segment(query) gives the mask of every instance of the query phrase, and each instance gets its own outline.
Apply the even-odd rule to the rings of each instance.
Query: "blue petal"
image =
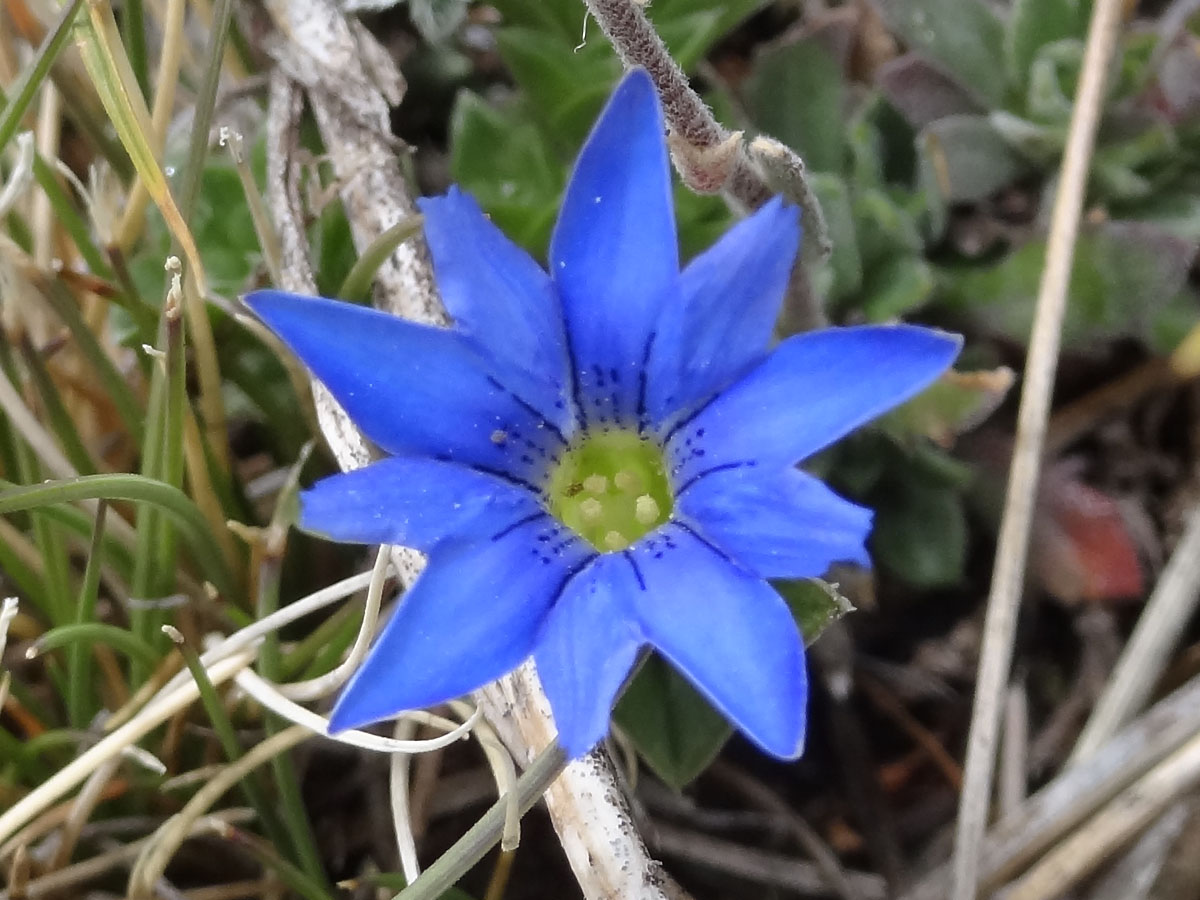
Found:
[[[802,752],[805,732],[807,685],[802,639],[785,603],[766,582],[743,571],[679,523],[670,524],[640,541],[629,552],[639,589],[633,592],[632,604],[646,638],[754,743],[778,758],[794,758]]]
[[[417,203],[425,218],[425,234],[433,260],[437,284],[443,300],[458,330],[468,335],[492,359],[507,368],[527,372],[553,388],[556,395],[565,395],[569,376],[562,315],[552,280],[523,249],[512,242],[485,216],[473,198],[453,186],[444,197],[418,199]]]
[[[626,560],[619,555],[608,554],[600,557],[572,580],[546,619],[534,654],[537,670],[551,705],[560,740],[570,759],[580,758],[607,734],[611,711],[618,693],[628,675],[644,639],[627,614],[624,601],[631,591],[632,573]]]
[[[532,384],[500,383],[486,359],[453,331],[419,325],[377,311],[340,302],[260,290],[246,297],[248,306],[287,343],[339,401],[365,435],[395,455],[423,455],[447,459],[504,474],[525,483],[539,482],[548,464],[566,444],[565,426],[569,416]]]
[[[389,457],[358,470],[326,478],[301,494],[300,526],[334,540],[373,544],[397,544],[427,552],[437,543],[449,537],[467,539],[493,536],[520,520],[543,512],[534,494],[505,480],[455,464],[426,458]]]
[[[825,329],[788,338],[760,365],[669,431],[667,438],[669,466],[677,486],[714,467],[755,462],[762,467],[789,466],[827,446],[859,426],[917,393],[947,368],[960,351],[961,337],[914,326],[899,325]]]
[[[644,416],[649,361],[663,310],[679,303],[678,255],[663,117],[652,82],[644,71],[634,70],[618,86],[578,158],[550,244],[550,272],[560,293],[572,357],[576,394],[585,424],[637,424]]]
[[[763,471],[755,465],[716,471],[691,483],[676,499],[676,512],[733,559],[763,578],[794,578],[818,576],[826,573],[833,562],[848,562],[870,565],[864,544],[871,527],[872,511],[844,500],[816,478],[794,469]]]
[[[725,387],[765,357],[800,241],[799,210],[776,197],[725,233],[719,241],[689,264],[682,274],[683,310],[681,358],[685,367],[680,381],[681,395],[675,398],[674,408],[685,408]]]
[[[431,554],[428,566],[405,597],[332,711],[330,729],[335,732],[388,718],[403,710],[420,709],[458,697],[510,671],[530,655],[544,619],[570,575],[588,561],[592,552],[583,543],[544,521],[523,524],[494,539],[440,544]],[[553,541],[539,542],[538,537],[554,533]]]

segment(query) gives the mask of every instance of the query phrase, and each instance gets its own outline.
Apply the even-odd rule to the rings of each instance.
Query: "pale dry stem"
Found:
[[[1000,720],[1012,654],[1017,610],[1023,586],[1031,522],[1076,239],[1093,148],[1111,58],[1120,28],[1122,0],[1098,0],[1093,10],[1079,86],[1070,125],[1060,181],[1053,208],[1047,254],[1038,296],[1025,373],[1012,460],[986,616],[956,835],[952,900],[973,900],[977,896],[980,851],[990,803]]]

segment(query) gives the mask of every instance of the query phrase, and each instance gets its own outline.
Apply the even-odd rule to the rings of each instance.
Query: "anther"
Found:
[[[618,490],[625,492],[632,492],[637,489],[638,483],[637,475],[625,470],[619,470],[614,477],[614,483]]]
[[[603,514],[603,506],[600,501],[593,497],[587,497],[579,503],[579,510],[582,517],[585,522],[592,523],[599,521]]]
[[[608,480],[605,476],[598,474],[591,474],[583,480],[583,487],[589,493],[597,495],[603,494],[607,491],[608,485]]]
[[[613,530],[609,530],[604,536],[604,544],[609,550],[616,551],[626,549],[629,545],[629,541],[620,532]]]
[[[635,505],[635,517],[638,522],[643,525],[650,525],[658,521],[660,514],[660,509],[656,500],[648,494],[644,494],[636,498]]]

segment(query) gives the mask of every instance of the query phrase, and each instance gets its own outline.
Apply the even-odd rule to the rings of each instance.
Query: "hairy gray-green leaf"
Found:
[[[913,254],[898,254],[876,266],[869,272],[863,291],[862,310],[868,321],[886,322],[896,320],[923,306],[932,296],[935,285],[935,280],[931,267],[921,256]]]
[[[914,587],[929,588],[952,585],[961,579],[965,563],[968,531],[962,496],[954,487],[913,467],[901,471],[892,471],[874,491],[876,514],[871,543],[873,556],[878,562]]]
[[[1151,342],[1174,333],[1175,329],[1161,330],[1157,323],[1162,316],[1174,321],[1195,302],[1185,291],[1188,268],[1197,248],[1197,240],[1186,240],[1147,222],[1115,221],[1081,234],[1077,242],[1062,338],[1064,347],[1077,351],[1093,350],[1102,342],[1121,337],[1138,337]],[[946,273],[944,296],[948,303],[970,313],[994,330],[1016,341],[1027,341],[1032,322],[1035,299],[1045,257],[1045,240],[1037,240],[1023,246],[992,267]],[[1172,344],[1155,348],[1169,352]]]
[[[657,655],[651,655],[637,672],[614,710],[614,720],[626,733],[655,773],[670,786],[680,789],[696,777],[709,765],[732,734],[732,727],[684,678]]]
[[[836,304],[857,293],[861,287],[863,276],[863,267],[856,234],[854,217],[847,185],[841,177],[826,173],[810,173],[809,183],[821,203],[832,245],[832,254],[816,268],[815,276],[819,293]]]
[[[1007,186],[1030,170],[1030,165],[1001,135],[986,116],[963,115],[946,117],[930,124],[920,132],[917,138],[923,184],[935,189],[945,201],[952,203],[980,201]]]
[[[1004,42],[1005,60],[1009,79],[1015,86],[1024,87],[1028,82],[1029,70],[1038,51],[1047,44],[1065,38],[1082,38],[1086,29],[1087,11],[1081,8],[1081,0],[1015,0],[1011,7],[1006,25]]]
[[[747,88],[747,98],[755,124],[763,131],[788,145],[800,155],[811,172],[841,172],[844,164],[843,114],[845,88],[841,67],[825,47],[815,39],[801,39],[765,50],[757,58]]]
[[[991,6],[981,0],[875,0],[875,5],[886,21],[912,49],[919,50],[946,69],[969,91],[991,108],[1001,105],[1005,94],[1003,46],[1003,26]]]

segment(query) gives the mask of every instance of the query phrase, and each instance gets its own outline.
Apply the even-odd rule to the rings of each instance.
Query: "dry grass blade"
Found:
[[[1114,853],[1161,815],[1173,803],[1200,785],[1200,736],[1197,736],[1120,795],[1069,838],[1057,846],[1024,876],[1000,896],[1005,900],[1051,900],[1061,896],[1098,867],[1112,861]]]
[[[83,895],[67,892],[78,890],[80,885],[133,862],[152,837],[147,837],[131,843],[114,847],[87,859],[29,881],[24,887],[20,900],[39,900],[45,898]],[[247,823],[253,819],[253,812],[245,809],[228,809],[202,818],[196,822],[188,837],[194,837],[214,831],[227,826]],[[0,891],[0,900],[19,900],[9,891]]]
[[[652,831],[655,848],[662,854],[688,860],[699,865],[746,878],[758,883],[784,888],[802,896],[829,896],[829,890],[824,872],[814,863],[789,858],[659,823]],[[879,876],[857,872],[846,872],[846,879],[855,896],[865,900],[883,900],[888,896],[885,880]]]
[[[77,45],[112,123],[133,162],[139,178],[161,211],[171,233],[179,241],[192,272],[203,290],[204,280],[200,255],[190,231],[175,202],[152,144],[154,129],[151,118],[124,53],[111,7],[105,0],[92,0],[88,5],[88,18],[77,23],[75,32]]]
[[[1000,721],[1015,636],[1016,612],[1022,591],[1034,505],[1078,227],[1107,77],[1121,22],[1123,0],[1098,0],[1094,8],[1052,216],[1046,259],[1039,290],[1018,417],[1017,430],[987,609],[955,841],[953,900],[972,900],[976,897],[981,846],[991,796]]]
[[[187,681],[172,691],[165,691],[122,726],[108,735],[0,815],[0,842],[7,840],[14,832],[45,808],[84,780],[99,765],[118,754],[196,700],[200,693],[194,682]],[[208,671],[213,684],[219,684],[231,678],[253,660],[253,653],[243,653],[215,663]]]
[[[1070,762],[1074,764],[1090,756],[1145,703],[1167,664],[1200,600],[1200,505],[1189,514],[1186,528],[1143,611],[1131,636],[1073,751]]]
[[[980,889],[987,893],[1013,878],[1122,791],[1200,733],[1200,676],[1165,698],[1116,735],[1091,757],[1061,774],[994,827],[983,844],[980,861]],[[904,900],[945,900],[952,871],[948,864],[930,874],[904,895]]]
[[[203,786],[188,802],[181,811],[165,823],[146,846],[130,878],[128,895],[134,900],[153,896],[154,888],[170,860],[204,813],[226,792],[255,768],[312,736],[311,731],[303,726],[294,726],[269,737],[249,750],[239,759],[226,767]]]

